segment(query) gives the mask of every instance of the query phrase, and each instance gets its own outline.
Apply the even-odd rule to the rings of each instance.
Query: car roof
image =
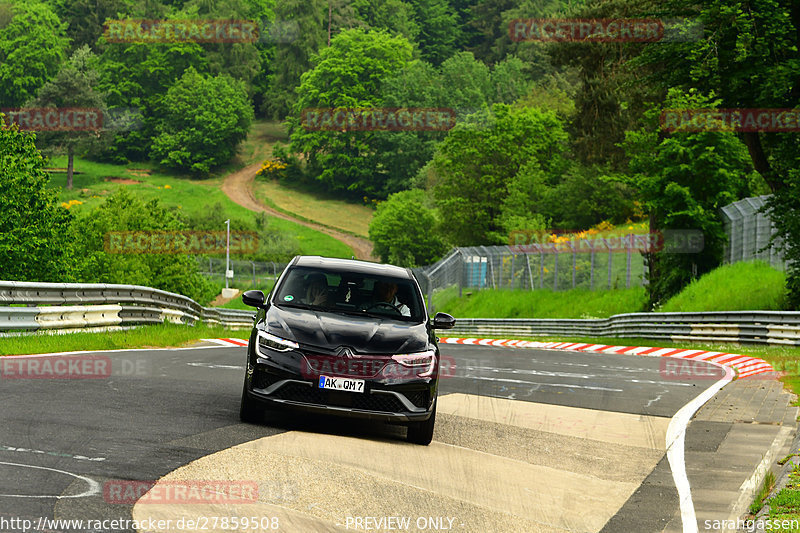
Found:
[[[351,259],[330,258],[318,256],[295,256],[291,266],[314,267],[332,271],[387,276],[409,279],[413,278],[409,269],[391,265]]]

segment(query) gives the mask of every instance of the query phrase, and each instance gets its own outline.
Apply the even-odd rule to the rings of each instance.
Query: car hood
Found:
[[[302,345],[309,345],[335,354],[338,348],[344,346],[352,348],[355,352],[365,354],[379,354],[408,353],[427,350],[428,346],[428,333],[425,323],[416,323],[371,317],[366,317],[292,308],[282,309],[272,304],[266,312],[265,322],[269,333],[298,342]]]

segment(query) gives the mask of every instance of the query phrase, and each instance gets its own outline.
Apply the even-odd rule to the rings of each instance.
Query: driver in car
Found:
[[[397,283],[383,282],[379,281],[375,283],[373,293],[376,303],[383,302],[387,303],[394,307],[404,316],[411,316],[410,308],[398,300],[396,295],[398,288]]]

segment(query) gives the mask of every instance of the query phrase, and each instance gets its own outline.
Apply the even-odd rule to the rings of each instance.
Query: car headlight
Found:
[[[257,335],[257,345],[259,354],[268,356],[268,353],[263,352],[270,350],[280,352],[287,352],[299,348],[299,344],[293,341],[276,336],[260,330]]]
[[[436,358],[434,350],[426,350],[428,351],[405,354],[397,354],[392,356],[392,360],[411,370],[420,377],[427,377],[433,374],[436,363]]]

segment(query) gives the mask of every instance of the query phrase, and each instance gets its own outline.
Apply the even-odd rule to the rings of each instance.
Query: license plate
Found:
[[[353,392],[364,392],[364,380],[336,377],[320,376],[319,383],[319,389],[326,389],[339,390]]]

